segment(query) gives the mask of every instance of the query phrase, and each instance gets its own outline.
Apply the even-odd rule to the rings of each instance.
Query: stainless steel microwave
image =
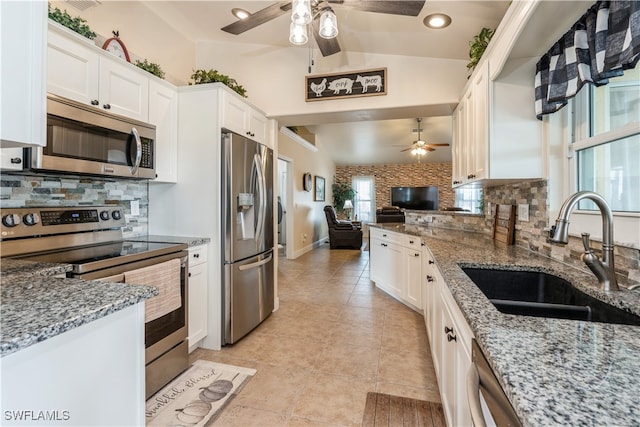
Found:
[[[52,172],[125,178],[152,179],[156,178],[155,167],[155,149],[156,129],[153,125],[109,113],[97,108],[53,95],[47,95],[47,143],[45,147],[27,149],[26,167],[33,171]]]

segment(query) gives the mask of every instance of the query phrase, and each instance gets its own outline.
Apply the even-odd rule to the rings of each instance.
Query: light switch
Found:
[[[529,222],[529,204],[518,204],[518,218],[520,221]]]

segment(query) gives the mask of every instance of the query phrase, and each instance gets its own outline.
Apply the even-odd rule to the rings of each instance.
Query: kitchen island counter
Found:
[[[173,236],[164,235],[150,235],[146,236],[139,236],[128,240],[151,242],[167,243],[186,244],[191,247],[207,244],[210,242],[211,238],[201,237]]]
[[[7,259],[3,259],[0,268],[2,276],[2,285],[0,289],[0,296],[2,303],[0,322],[0,357],[5,356],[131,306],[139,303],[158,294],[157,288],[119,283],[101,282],[54,277],[70,270],[72,266],[65,264],[51,264]]]
[[[513,270],[542,271],[565,279],[584,292],[618,307],[640,315],[640,292],[626,290],[608,295],[597,289],[597,280],[593,274],[540,255],[523,248],[501,244],[482,234],[418,225],[389,223],[370,225],[378,228],[422,237],[432,253],[446,284],[460,308],[516,412],[525,426],[558,425],[634,425],[640,418],[640,409],[634,400],[640,392],[640,381],[637,377],[640,367],[640,327],[635,326],[510,315],[499,312],[460,267],[499,268]]]

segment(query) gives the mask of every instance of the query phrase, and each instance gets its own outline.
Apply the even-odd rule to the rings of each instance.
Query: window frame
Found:
[[[366,180],[371,182],[371,190],[370,199],[363,201],[370,203],[372,219],[371,217],[370,222],[375,222],[376,202],[375,176],[371,175],[354,175],[351,180],[352,186],[355,189],[357,189],[356,181],[362,181]],[[359,208],[359,204],[361,200],[359,196],[359,192],[356,190],[356,194],[354,198],[354,219],[355,215],[359,215],[359,221],[362,221],[362,214]]]

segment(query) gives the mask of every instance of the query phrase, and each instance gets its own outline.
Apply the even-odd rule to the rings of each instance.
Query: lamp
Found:
[[[319,31],[320,36],[326,39],[330,39],[335,37],[338,35],[337,18],[335,14],[330,7],[323,10],[320,18]]]
[[[335,38],[338,34],[337,17],[330,7],[325,7],[319,10],[316,3],[312,8],[310,0],[294,0],[292,3],[292,10],[289,41],[293,44],[300,45],[306,44],[308,40],[309,29],[308,28],[312,23],[313,19],[320,15],[318,34],[323,38],[328,39]]]
[[[351,217],[350,212],[352,208],[353,210],[353,205],[351,200],[346,200],[343,207],[343,210],[347,211],[347,218],[349,221]]]

